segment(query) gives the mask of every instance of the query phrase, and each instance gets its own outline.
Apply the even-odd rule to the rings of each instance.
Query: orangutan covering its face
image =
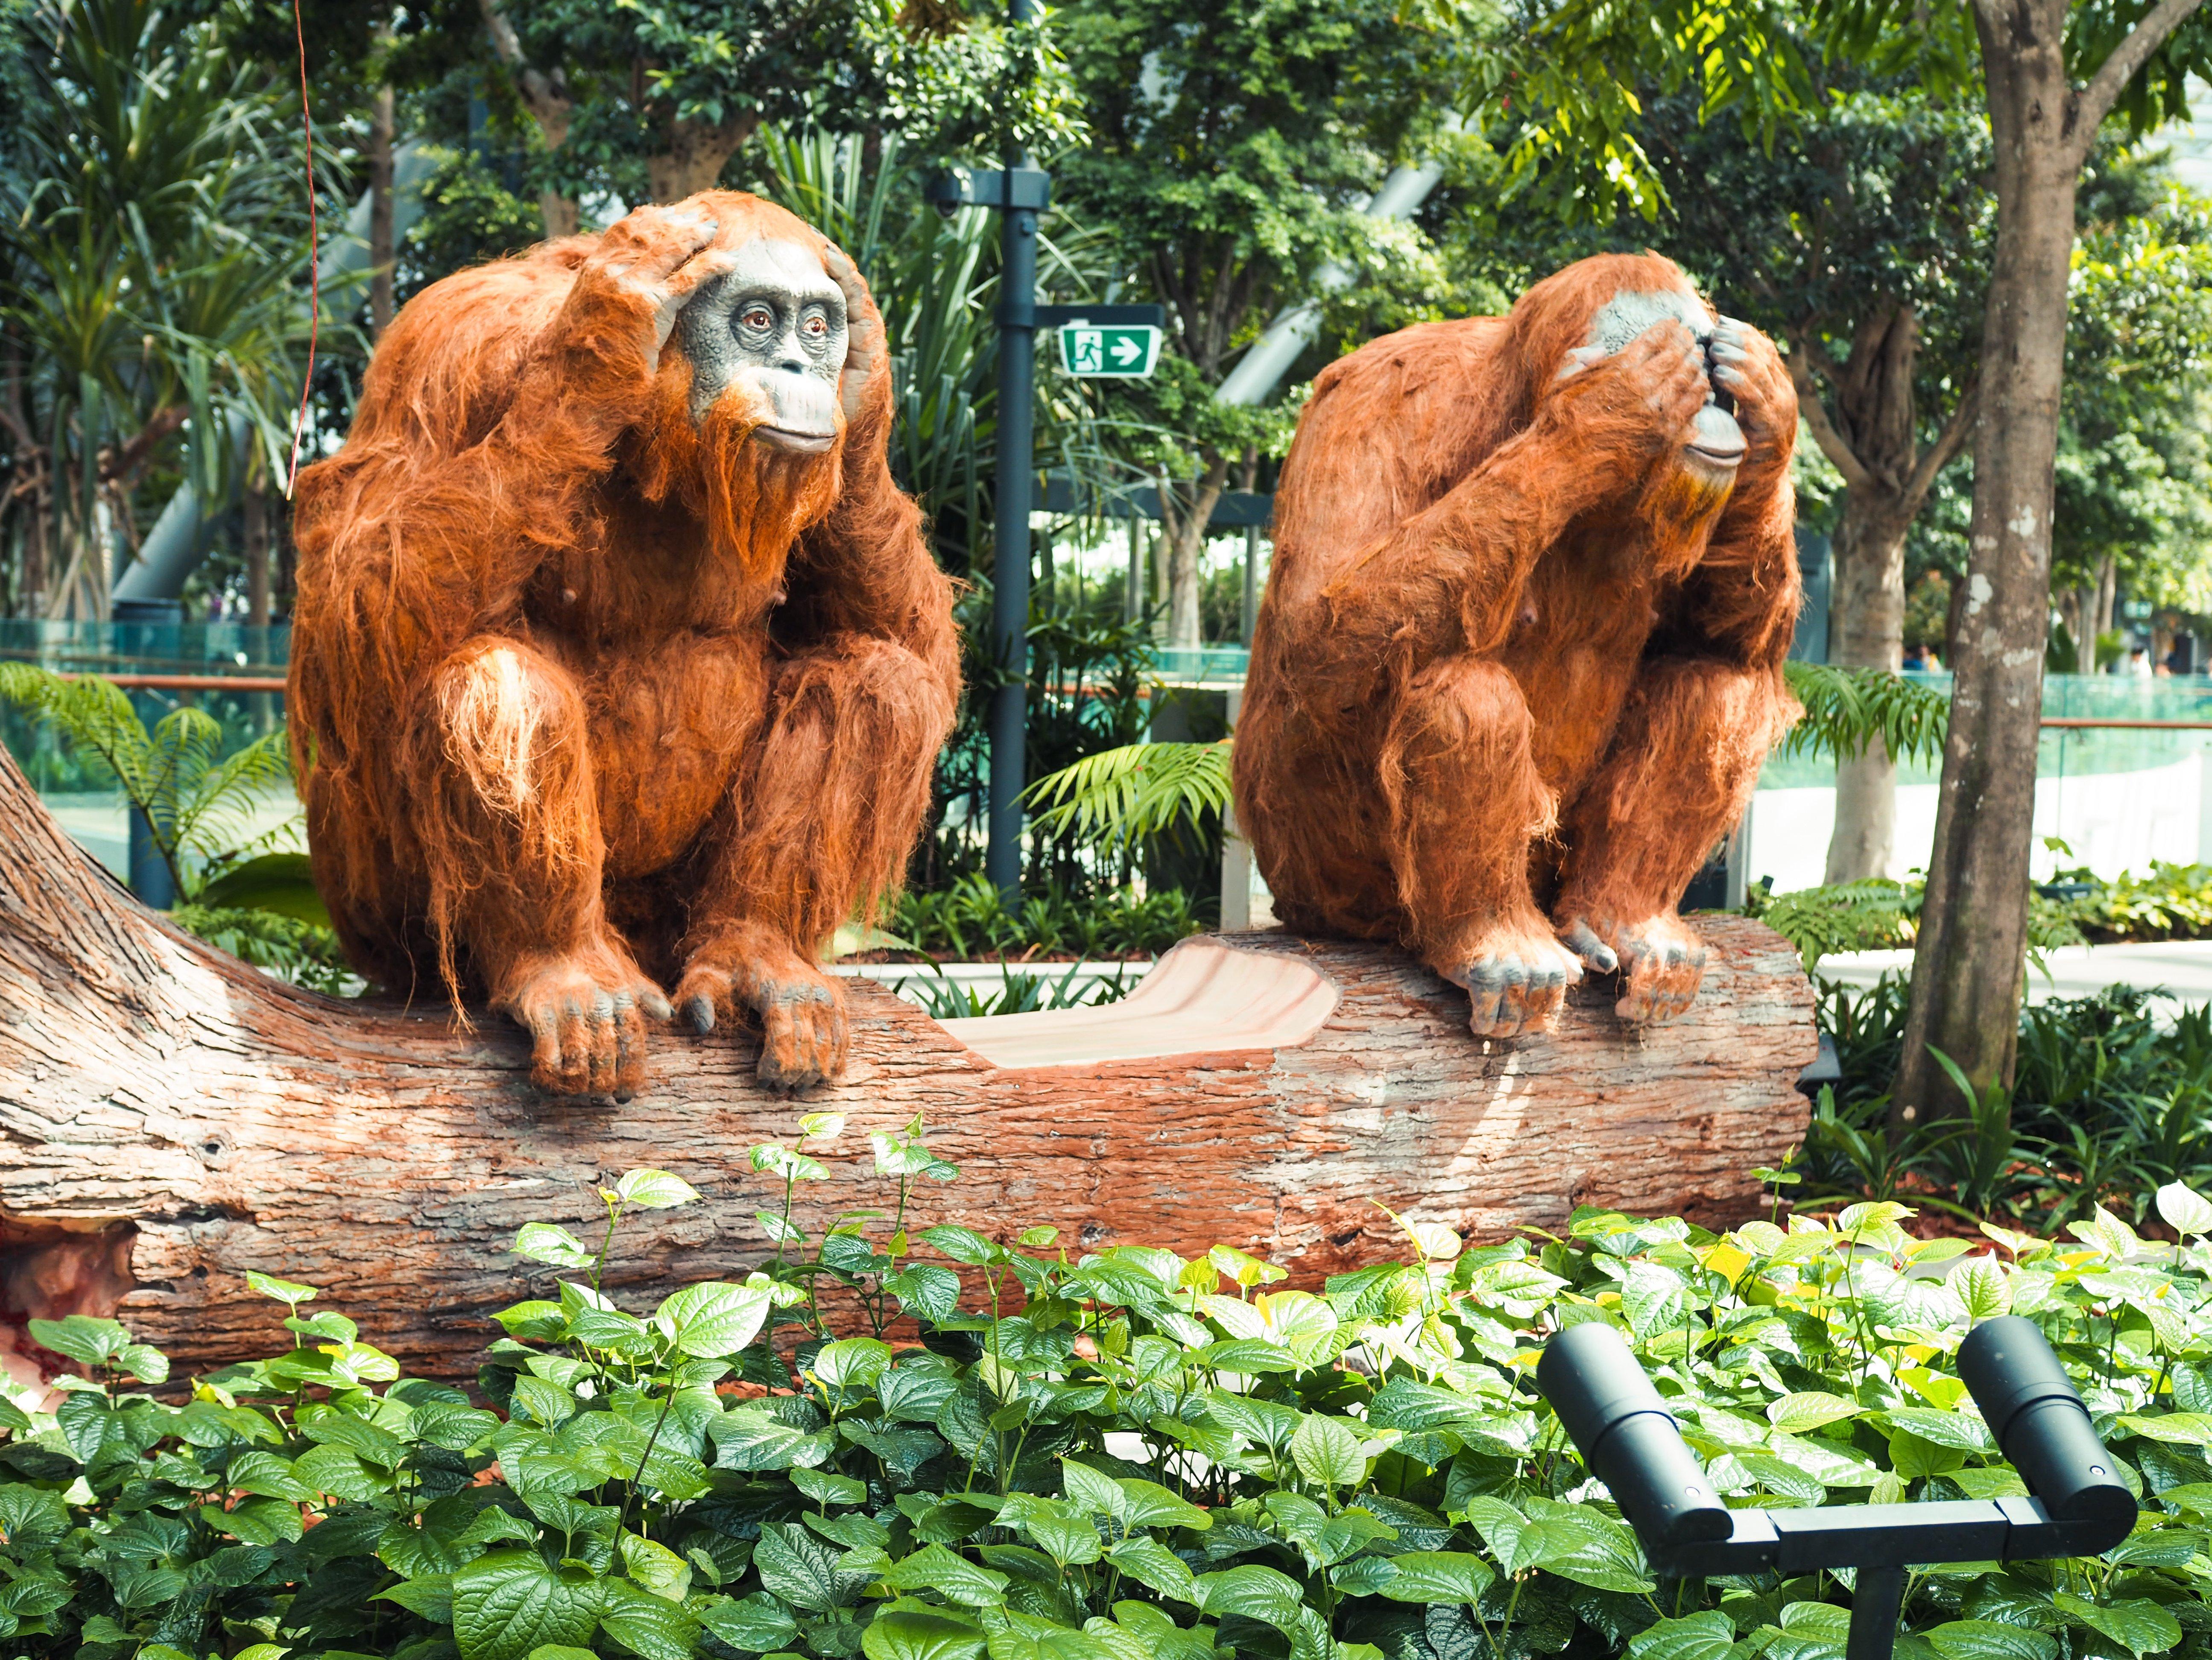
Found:
[[[1234,747],[1238,818],[1289,927],[1400,939],[1469,994],[1469,1026],[1479,1037],[1510,1039],[1546,1027],[1584,970],[1622,976],[1616,1012],[1638,1023],[1680,1017],[1698,990],[1703,949],[1674,913],[1688,879],[1742,813],[1768,745],[1796,713],[1781,672],[1799,599],[1790,474],[1797,404],[1772,343],[1707,308],[1676,266],[1656,256],[1606,255],[1578,263],[1534,286],[1506,316],[1423,325],[1374,342],[1324,369],[1302,417],[1275,501],[1276,550]]]

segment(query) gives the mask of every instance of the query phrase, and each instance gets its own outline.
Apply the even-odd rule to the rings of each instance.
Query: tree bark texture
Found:
[[[781,1183],[750,1168],[750,1143],[793,1138],[803,1111],[842,1110],[851,1123],[824,1155],[830,1179],[799,1188],[795,1219],[817,1238],[839,1213],[886,1202],[863,1138],[922,1116],[931,1146],[963,1170],[951,1185],[923,1184],[916,1220],[960,1222],[996,1237],[1050,1222],[1071,1251],[1144,1243],[1194,1255],[1223,1240],[1277,1261],[1303,1286],[1402,1249],[1382,1204],[1490,1239],[1561,1223],[1582,1202],[1728,1225],[1759,1208],[1754,1167],[1780,1164],[1808,1120],[1794,1079],[1815,1051],[1810,988],[1787,942],[1746,918],[1695,919],[1712,956],[1704,989],[1685,1020],[1642,1033],[1621,1026],[1607,980],[1577,988],[1558,1032],[1509,1045],[1469,1036],[1465,994],[1394,950],[1262,933],[1232,937],[1237,949],[1296,955],[1335,984],[1334,1010],[1303,1043],[1060,1067],[995,1068],[917,1009],[866,982],[852,988],[853,1061],[840,1084],[804,1105],[760,1092],[747,1037],[660,1037],[646,1092],[624,1106],[556,1104],[530,1089],[524,1039],[493,1017],[462,1030],[441,1006],[341,1003],[288,988],[173,931],[72,847],[0,755],[0,1361],[27,1317],[110,1312],[176,1358],[181,1376],[279,1344],[281,1310],[244,1286],[249,1268],[307,1281],[413,1370],[463,1376],[489,1336],[489,1312],[545,1287],[547,1275],[506,1253],[522,1222],[586,1223],[601,1213],[592,1187],[633,1166],[671,1169],[702,1190],[704,1202],[626,1223],[608,1283],[634,1304],[689,1280],[741,1274],[770,1250],[754,1213],[781,1208]]]
[[[2000,217],[1984,321],[1968,563],[1934,842],[1915,952],[1911,997],[1893,1112],[1901,1124],[1960,1104],[1930,1046],[1948,1056],[1978,1088],[2011,1079],[2024,957],[2068,286],[2079,161],[2069,128],[2073,103],[2063,52],[2065,0],[1978,0],[1976,9],[1991,123]]]
[[[371,342],[379,339],[394,315],[394,265],[396,257],[393,201],[395,98],[393,89],[388,85],[379,87],[373,100],[368,172],[370,198],[368,256],[372,271],[369,295]]]

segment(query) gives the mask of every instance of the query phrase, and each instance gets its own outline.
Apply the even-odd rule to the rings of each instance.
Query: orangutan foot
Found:
[[[845,1067],[849,1039],[842,988],[799,956],[779,933],[758,924],[738,923],[720,927],[692,952],[676,993],[676,1005],[696,1033],[712,1032],[719,1018],[733,1018],[739,1009],[751,1012],[762,1028],[762,1048],[756,1074],[764,1088],[796,1095],[831,1082]]]
[[[1475,1036],[1488,1038],[1508,1038],[1550,1027],[1563,1005],[1566,987],[1582,979],[1582,970],[1572,957],[1540,928],[1516,928],[1504,925],[1480,938],[1462,955],[1461,967],[1439,966],[1443,976],[1467,988],[1470,997],[1469,1028]]]
[[[603,942],[570,954],[539,953],[525,956],[500,977],[502,988],[492,1002],[530,1032],[533,1040],[532,1079],[542,1090],[566,1095],[609,1094],[625,1103],[643,1085],[647,1043],[644,1016],[669,1019],[673,1010],[659,987],[643,975],[620,948]]]
[[[1708,952],[1704,946],[1676,915],[1663,914],[1628,924],[1602,915],[1591,920],[1572,915],[1559,927],[1559,936],[1594,969],[1620,969],[1624,974],[1623,994],[1614,1007],[1620,1018],[1640,1024],[1662,1024],[1679,1018],[1687,1011],[1700,985]]]

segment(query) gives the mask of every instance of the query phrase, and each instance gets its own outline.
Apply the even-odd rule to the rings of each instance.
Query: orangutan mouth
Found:
[[[763,424],[753,429],[753,436],[773,447],[801,453],[818,453],[829,450],[836,441],[836,432],[807,431]]]
[[[1692,435],[1686,447],[1691,454],[1718,468],[1733,469],[1741,463],[1748,449],[1742,431],[1733,417],[1713,403],[1702,407],[1693,423]]]

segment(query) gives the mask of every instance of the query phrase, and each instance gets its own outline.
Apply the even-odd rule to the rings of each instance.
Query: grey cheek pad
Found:
[[[1678,290],[1621,290],[1594,317],[1588,344],[1601,348],[1607,356],[1617,353],[1656,324],[1674,319],[1684,322],[1701,343],[1710,337],[1715,325],[1712,317],[1693,296]]]
[[[693,371],[689,409],[695,422],[702,421],[733,377],[744,368],[764,369],[771,367],[801,305],[833,296],[813,292],[799,293],[782,284],[762,281],[758,273],[740,270],[722,273],[702,284],[678,314],[674,337]],[[834,292],[830,330],[818,353],[801,350],[810,374],[836,387],[847,353],[847,325],[842,293]],[[749,350],[737,338],[734,319],[743,301],[767,298],[777,309],[780,326],[773,353]]]

